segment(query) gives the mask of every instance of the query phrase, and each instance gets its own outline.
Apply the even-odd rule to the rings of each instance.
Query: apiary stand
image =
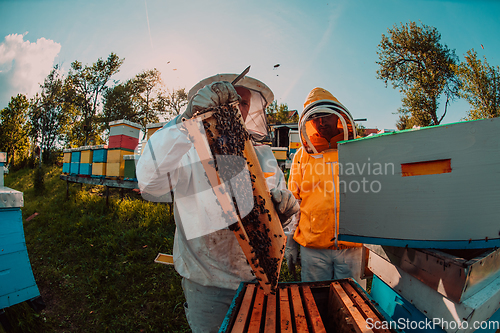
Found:
[[[202,163],[210,183],[224,212],[233,218],[236,223],[231,229],[234,233],[244,253],[253,272],[266,294],[272,293],[277,284],[286,242],[286,238],[277,213],[272,202],[265,178],[253,146],[250,140],[246,140],[243,153],[247,163],[246,167],[253,178],[253,200],[262,204],[261,210],[268,213],[258,215],[262,230],[257,231],[265,236],[270,244],[264,244],[259,240],[255,239],[255,232],[242,222],[242,217],[237,214],[233,206],[231,191],[219,175],[213,162],[215,158],[210,149],[209,141],[204,131],[200,131],[200,120],[212,129],[211,133],[217,134],[213,112],[206,112],[182,123],[188,132]],[[258,257],[256,246],[265,246],[268,252],[266,258]],[[260,198],[258,202],[256,197]]]
[[[28,255],[24,234],[21,207],[23,207],[23,193],[4,186],[3,185],[3,165],[6,161],[5,153],[0,153],[0,177],[2,181],[0,188],[0,321],[4,327],[9,327],[7,319],[5,315],[4,309],[13,305],[26,301],[36,310],[41,310],[44,306],[32,270]]]
[[[414,249],[374,245],[365,245],[369,250],[366,266],[373,272],[374,276],[371,295],[394,320],[403,320],[402,323],[417,323],[425,320],[436,323],[429,332],[496,332],[500,327],[494,327],[500,320],[500,249],[464,250],[459,251]]]

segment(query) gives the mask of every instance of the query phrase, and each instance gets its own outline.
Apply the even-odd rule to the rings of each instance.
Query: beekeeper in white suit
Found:
[[[203,80],[193,87],[188,94],[189,103],[185,112],[174,119],[151,136],[136,166],[136,170],[139,187],[145,197],[167,198],[171,188],[174,192],[174,216],[177,226],[175,235],[173,252],[175,269],[183,277],[182,285],[186,301],[184,305],[187,319],[193,332],[217,332],[226,314],[239,285],[243,281],[253,281],[255,278],[234,233],[226,227],[222,212],[206,176],[198,154],[183,128],[183,121],[191,119],[193,114],[202,109],[237,102],[247,128],[251,135],[257,155],[274,203],[282,221],[286,220],[298,211],[299,207],[291,192],[287,190],[283,175],[269,146],[257,143],[267,136],[267,124],[264,110],[274,99],[273,93],[264,83],[249,77],[244,77],[233,86],[230,82],[236,78],[237,74],[219,74]]]

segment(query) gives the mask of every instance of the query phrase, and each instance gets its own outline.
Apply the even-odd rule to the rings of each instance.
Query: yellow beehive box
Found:
[[[106,169],[106,177],[119,177],[123,178],[124,176],[124,163],[109,163],[108,161]]]
[[[107,156],[107,163],[123,163],[123,156],[128,155],[134,154],[134,151],[125,150],[121,149],[108,149]]]
[[[87,163],[92,164],[92,161],[93,153],[90,146],[83,146],[85,147],[80,147],[82,148],[80,160],[80,163]]]
[[[288,148],[284,147],[272,147],[272,151],[276,159],[276,160],[281,161],[279,160],[283,161],[287,159],[287,156]]]
[[[158,123],[150,124],[146,125],[147,135],[147,140],[158,130],[162,128],[167,122],[162,122]]]
[[[92,166],[92,175],[97,176],[105,176],[106,174],[106,164],[108,163],[93,163]]]
[[[69,149],[64,149],[63,152],[64,152],[63,159],[63,163],[70,163],[71,161],[71,150]]]

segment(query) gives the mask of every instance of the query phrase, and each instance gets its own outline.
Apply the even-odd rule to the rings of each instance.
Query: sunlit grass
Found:
[[[154,259],[159,252],[172,253],[175,225],[168,205],[144,201],[133,191],[126,192],[122,201],[118,189],[112,189],[107,206],[103,187],[77,184],[69,184],[67,197],[67,183],[59,178],[62,168],[45,168],[45,192],[37,197],[33,188],[34,170],[23,169],[6,176],[5,185],[24,193],[24,205],[22,211],[27,248],[36,282],[47,305],[46,309],[39,313],[35,312],[24,302],[5,310],[15,332],[190,332],[185,318],[183,306],[184,299],[179,276],[173,267],[154,263]],[[297,281],[288,270],[287,264],[283,263],[279,281]],[[24,221],[35,213],[40,214],[29,221]],[[300,266],[296,275],[300,281]]]
[[[154,263],[154,259],[159,252],[172,253],[174,226],[168,205],[143,201],[135,192],[127,193],[122,201],[117,191],[112,190],[108,206],[100,188],[77,184],[69,184],[69,197],[66,199],[66,182],[59,179],[61,168],[46,168],[44,195],[36,196],[33,189],[33,170],[24,169],[6,176],[5,185],[24,193],[23,220],[35,213],[40,214],[24,225],[25,237],[31,264],[36,282],[48,307],[38,314],[24,303],[8,308],[6,312],[15,332],[141,332],[189,332],[182,305],[184,299],[180,285],[180,278],[172,267]]]

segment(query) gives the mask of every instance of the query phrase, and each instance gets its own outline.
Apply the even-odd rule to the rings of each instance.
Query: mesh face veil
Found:
[[[320,153],[329,149],[337,149],[337,142],[356,138],[356,132],[353,120],[348,110],[339,103],[331,100],[325,100],[313,103],[304,110],[299,122],[299,131],[302,143],[307,152],[311,154]]]
[[[267,135],[267,122],[266,118],[265,113],[266,102],[261,93],[252,89],[238,85],[235,87],[239,93],[241,88],[246,88],[246,90],[250,92],[248,111],[245,121],[246,128],[249,132],[254,140],[259,141],[263,140]],[[240,103],[239,107],[242,114],[246,113],[242,110],[246,106]]]
[[[254,141],[261,141],[268,135],[267,123],[265,111],[266,107],[274,100],[274,96],[269,87],[260,81],[245,75],[234,87],[237,89],[245,87],[250,93],[248,114],[245,120],[245,124]],[[213,82],[222,81],[232,82],[238,75],[236,74],[218,74],[201,81],[192,88],[191,89],[188,94],[188,101],[198,92],[198,90]],[[242,111],[242,105],[240,105],[240,111]]]

